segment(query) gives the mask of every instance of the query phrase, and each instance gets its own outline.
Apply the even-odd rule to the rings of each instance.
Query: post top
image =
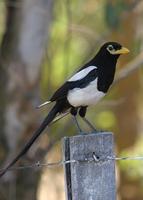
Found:
[[[80,134],[72,136],[65,136],[64,139],[69,138],[75,138],[88,137],[94,137],[105,136],[103,135],[107,136],[111,136],[115,135],[111,132],[106,131],[104,132],[99,132],[101,131],[98,132],[94,133],[96,132],[86,133],[83,132],[83,134]]]

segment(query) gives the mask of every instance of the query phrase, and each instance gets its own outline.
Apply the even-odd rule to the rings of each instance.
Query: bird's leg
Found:
[[[85,123],[95,132],[97,132],[96,128],[91,124],[87,118],[85,118],[87,107],[88,106],[83,106],[85,107],[81,107],[79,111],[79,114]]]
[[[73,119],[76,125],[77,129],[80,134],[82,133],[82,129],[81,129],[77,120],[77,117],[75,116],[73,116]]]
[[[92,122],[88,122],[90,121],[86,118],[84,117],[82,117],[83,121],[95,132],[97,132],[97,129],[90,123]]]
[[[79,125],[78,121],[76,117],[78,108],[76,108],[72,107],[70,111],[70,112],[73,117],[74,122],[76,125],[77,129],[80,134],[82,133],[82,130]]]

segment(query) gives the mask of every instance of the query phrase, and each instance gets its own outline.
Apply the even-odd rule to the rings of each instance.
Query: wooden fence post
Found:
[[[64,165],[66,188],[66,192],[67,200],[116,200],[115,173],[115,161],[111,159],[105,159],[109,156],[114,156],[114,144],[113,137],[112,133],[106,132],[101,132],[101,133],[82,135],[75,136],[71,137],[65,137],[63,140],[63,152],[65,161],[70,160],[75,160],[80,161],[76,163],[74,162],[69,163]],[[95,163],[93,160],[95,157]]]

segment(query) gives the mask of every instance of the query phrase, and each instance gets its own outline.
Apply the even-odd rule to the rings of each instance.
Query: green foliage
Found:
[[[119,162],[119,165],[122,171],[124,171],[127,176],[131,179],[136,180],[134,179],[138,179],[142,177],[143,179],[143,169],[142,171],[143,160],[124,160]],[[141,136],[140,136],[137,141],[135,145],[135,146],[121,152],[120,156],[127,157],[125,156],[129,157],[128,156],[130,157],[143,156],[143,137]],[[142,182],[143,184],[143,181]]]
[[[123,11],[124,13],[127,8],[126,2],[123,0],[118,0],[117,2],[116,0],[116,4],[114,1],[107,1],[105,5],[105,20],[107,24],[108,28],[114,29],[118,29],[120,25],[120,20],[121,22],[122,18]]]
[[[105,111],[102,111],[99,113],[98,114],[96,117],[96,122],[97,126],[103,129],[104,130],[109,130],[115,126],[116,124],[116,118],[112,111],[108,110],[103,110]]]
[[[5,15],[6,11],[5,10],[4,2],[0,2],[0,42],[1,42],[4,31],[5,25]]]

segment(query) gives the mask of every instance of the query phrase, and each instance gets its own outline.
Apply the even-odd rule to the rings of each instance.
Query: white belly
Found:
[[[97,79],[93,81],[86,87],[84,88],[76,88],[74,89],[69,91],[67,98],[70,104],[75,107],[82,106],[95,105],[101,98],[105,96],[105,93],[102,92],[97,90]]]

